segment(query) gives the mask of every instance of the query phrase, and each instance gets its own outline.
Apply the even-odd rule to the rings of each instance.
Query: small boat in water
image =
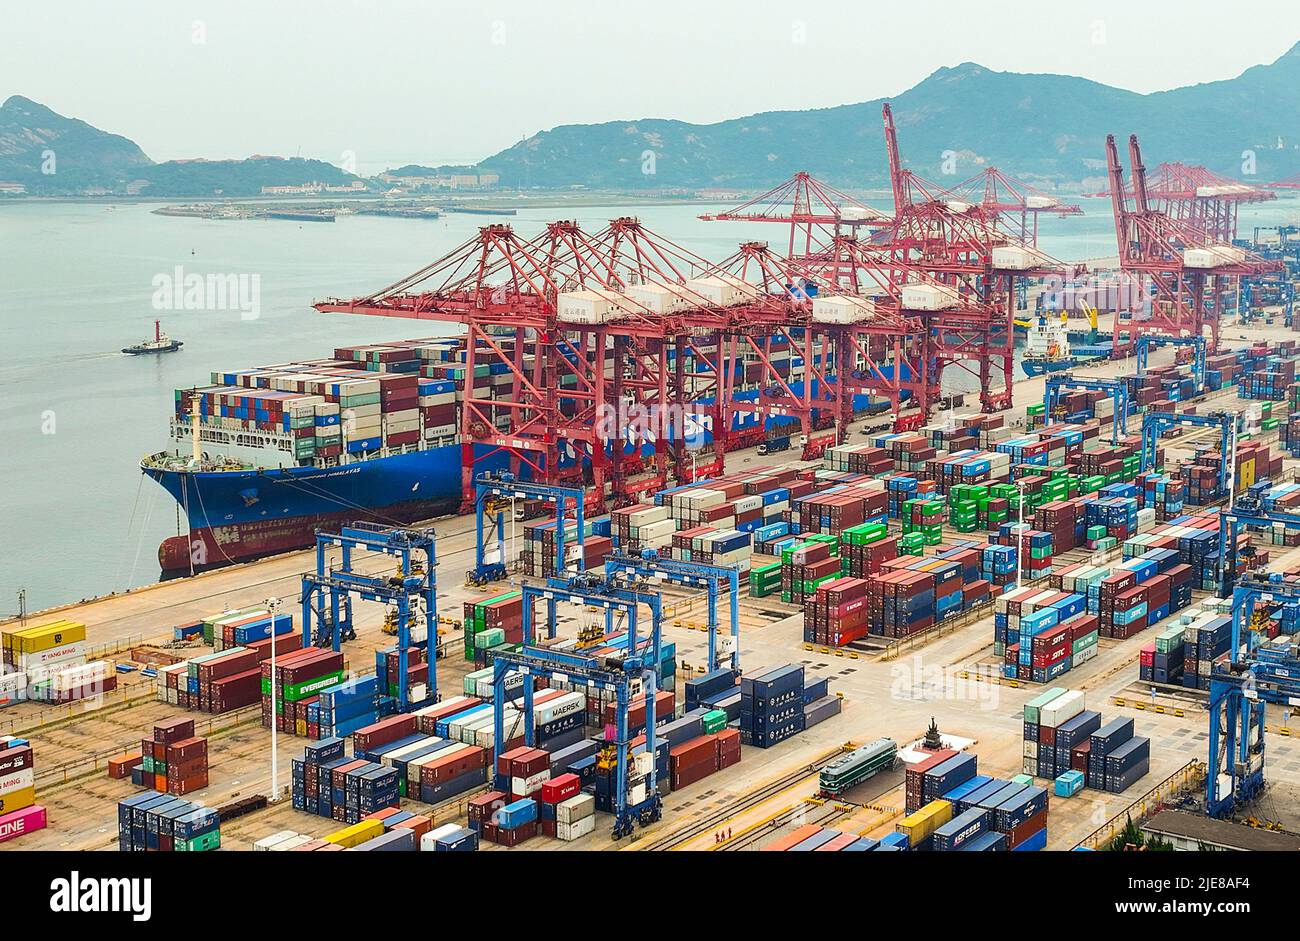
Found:
[[[160,321],[155,320],[155,337],[151,340],[145,340],[138,344],[122,349],[122,353],[134,355],[153,353],[166,353],[178,351],[183,345],[183,341],[171,339],[160,330]]]

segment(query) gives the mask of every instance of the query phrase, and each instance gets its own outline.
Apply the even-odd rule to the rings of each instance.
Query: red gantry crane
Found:
[[[988,212],[997,213],[1002,228],[1016,239],[1030,246],[1037,246],[1039,217],[1044,214],[1062,217],[1083,215],[1083,209],[1077,204],[1067,203],[1008,175],[995,167],[988,167],[978,174],[948,190],[946,194],[950,198],[977,204]]]
[[[923,271],[972,303],[933,311],[926,315],[936,359],[935,376],[940,378],[949,367],[956,367],[970,378],[965,383],[977,382],[983,411],[992,412],[1010,407],[1014,380],[1014,326],[1016,282],[1020,279],[1056,279],[1060,282],[1076,273],[1040,250],[1010,236],[997,225],[1002,210],[956,198],[906,169],[902,164],[895,121],[888,102],[881,108],[895,210],[894,224],[878,234],[873,242],[896,263]],[[995,389],[993,374],[1001,372],[1002,384]]]
[[[669,478],[690,479],[687,443],[702,429],[712,435],[713,462],[698,473],[718,473],[727,449],[757,431],[760,440],[770,419],[796,423],[795,431],[833,425],[852,404],[849,388],[891,396],[896,412],[901,399],[914,393],[921,364],[868,361],[870,355],[886,357],[923,341],[924,327],[884,305],[843,320],[835,304],[818,301],[795,267],[760,243],[747,243],[727,262],[717,266],[644,229],[637,219],[621,218],[593,236],[572,222],[553,222],[535,239],[523,240],[507,225],[490,225],[439,260],[371,296],[318,303],[317,310],[439,321],[461,325],[466,333],[461,429],[466,493],[473,494],[474,463],[494,454],[508,454],[513,469],[543,483],[590,482],[598,505],[609,495],[620,505],[665,485]],[[511,377],[508,399],[476,379],[480,366]],[[843,384],[835,371],[846,360],[852,365]],[[810,443],[806,456],[827,445],[824,440]],[[848,327],[867,340],[843,339]],[[860,355],[847,356],[851,343]]]
[[[720,212],[703,214],[698,217],[706,221],[740,221],[788,224],[790,230],[786,257],[792,260],[812,260],[824,252],[834,238],[843,234],[857,234],[860,228],[879,228],[890,224],[890,216],[847,195],[801,171],[779,185],[731,209]]]
[[[1129,137],[1129,155],[1132,174],[1131,189],[1125,186],[1123,167],[1113,134],[1106,140],[1108,172],[1121,266],[1126,275],[1138,278],[1138,299],[1119,305],[1114,320],[1114,356],[1132,348],[1139,334],[1153,334],[1202,336],[1208,326],[1211,351],[1218,349],[1221,310],[1207,308],[1207,296],[1224,296],[1224,282],[1277,270],[1280,263],[1269,262],[1224,240],[1222,226],[1230,220],[1235,228],[1236,213],[1188,214],[1179,210],[1170,196],[1183,184],[1168,183],[1162,197],[1153,197],[1136,135]]]

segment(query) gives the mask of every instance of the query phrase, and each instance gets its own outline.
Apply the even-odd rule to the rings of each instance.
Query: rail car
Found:
[[[821,770],[819,777],[820,795],[824,797],[837,796],[868,779],[879,772],[894,767],[898,757],[898,744],[890,738],[882,738],[858,748],[836,759]]]

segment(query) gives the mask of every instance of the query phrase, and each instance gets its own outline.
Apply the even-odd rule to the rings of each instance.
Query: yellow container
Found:
[[[14,654],[22,654],[37,653],[67,644],[84,641],[86,637],[86,629],[83,623],[66,620],[61,620],[18,631],[4,634],[4,647]]]
[[[18,790],[12,791],[0,796],[0,815],[4,815],[31,807],[36,801],[36,791],[34,785]]]
[[[1256,462],[1254,457],[1239,462],[1239,467],[1240,488],[1246,488],[1252,486],[1255,481]]]
[[[927,804],[914,813],[907,816],[898,823],[896,829],[908,837],[909,845],[914,847],[928,839],[938,828],[952,820],[952,805],[949,801],[937,800]]]
[[[340,845],[346,848],[351,848],[383,834],[383,826],[381,821],[374,820],[370,821],[363,821],[323,837],[328,842]]]

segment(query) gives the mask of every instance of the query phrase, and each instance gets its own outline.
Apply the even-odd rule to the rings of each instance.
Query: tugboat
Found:
[[[178,351],[183,345],[183,341],[171,339],[160,330],[160,321],[155,320],[155,337],[151,340],[145,340],[138,344],[122,349],[122,353],[134,355],[154,353],[166,353]]]

